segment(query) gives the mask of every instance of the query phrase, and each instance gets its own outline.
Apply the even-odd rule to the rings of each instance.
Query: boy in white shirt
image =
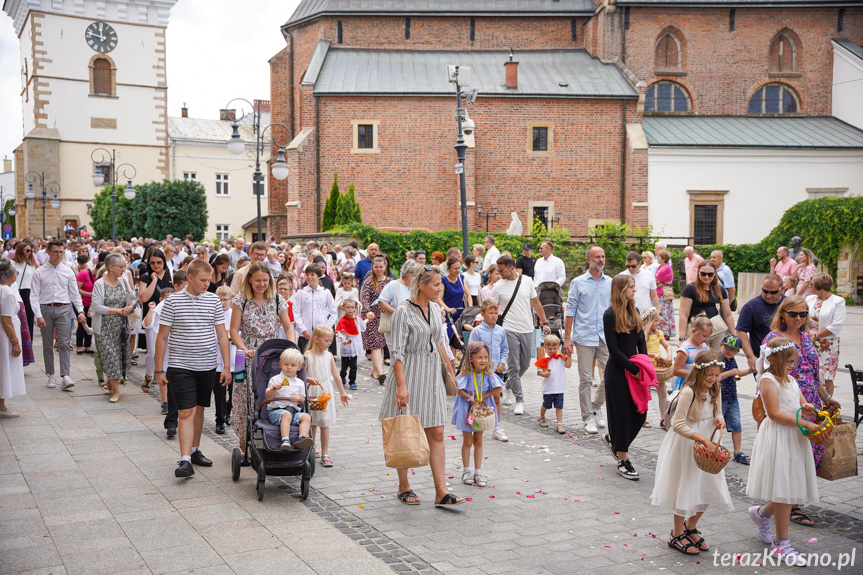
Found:
[[[565,369],[571,367],[572,363],[571,357],[560,354],[560,339],[554,335],[547,335],[543,342],[545,356],[534,363],[538,368],[538,375],[543,378],[542,385],[543,401],[538,422],[541,427],[548,427],[545,415],[547,409],[555,407],[557,426],[556,431],[561,434],[566,432],[562,422],[563,404],[564,395],[567,387]]]
[[[314,446],[314,440],[308,436],[311,424],[310,414],[302,412],[302,405],[306,396],[305,383],[297,377],[297,373],[303,367],[304,358],[301,352],[295,348],[288,348],[280,356],[281,374],[272,377],[268,383],[265,394],[266,399],[280,398],[268,404],[268,417],[271,424],[280,426],[282,437],[281,450],[305,449]],[[289,438],[291,424],[299,425],[299,436],[297,442],[292,445]]]
[[[217,434],[225,434],[225,425],[230,425],[230,411],[232,403],[232,395],[233,381],[229,385],[225,386],[216,384],[213,389],[216,415],[215,420],[216,426],[215,430]],[[229,286],[220,286],[216,291],[216,295],[220,298],[225,317],[225,326],[226,330],[230,330],[230,325],[232,310],[231,303],[233,296]],[[231,342],[229,355],[231,363],[230,367],[231,373],[235,373],[235,361],[237,349]],[[217,353],[217,373],[221,373],[224,368],[221,353]]]
[[[148,311],[142,322],[147,340],[155,342],[159,327],[159,319],[164,303],[168,296],[174,293],[174,289],[170,287],[165,287],[160,292],[160,303],[149,302]],[[160,386],[161,408],[162,415],[168,415],[168,408],[167,385]],[[148,352],[146,360],[147,371],[151,373],[155,368],[154,350],[155,346],[148,345]],[[168,350],[165,350],[166,363],[168,356]]]

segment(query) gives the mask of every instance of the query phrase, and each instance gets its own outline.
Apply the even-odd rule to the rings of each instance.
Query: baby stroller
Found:
[[[248,422],[246,440],[246,453],[235,447],[232,453],[232,477],[235,482],[239,480],[241,467],[244,461],[249,462],[257,472],[257,495],[259,501],[263,499],[266,479],[267,475],[274,476],[301,476],[300,485],[301,498],[305,500],[309,493],[310,480],[314,473],[314,448],[286,451],[281,451],[281,434],[279,426],[271,424],[268,418],[267,403],[265,392],[270,378],[282,371],[278,361],[283,350],[297,347],[294,343],[283,339],[272,339],[263,343],[258,349],[253,360],[251,372],[251,385],[248,400]],[[292,424],[290,434],[291,443],[297,441],[299,427]],[[296,376],[305,382],[305,372],[303,368]],[[306,398],[303,407],[304,412],[309,413],[309,404]]]
[[[540,283],[536,289],[539,302],[543,309],[549,326],[552,333],[559,337],[564,326],[563,300],[561,287],[557,283],[552,281]]]

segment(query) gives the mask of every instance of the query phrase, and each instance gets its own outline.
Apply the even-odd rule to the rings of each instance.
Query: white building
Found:
[[[92,174],[98,166],[111,181],[110,167],[90,159],[95,149],[102,148],[115,153],[115,165],[128,164],[134,167],[133,184],[159,180],[169,177],[165,32],[170,12],[177,0],[137,0],[133,3],[119,0],[37,2],[30,0],[4,0],[3,9],[12,19],[20,44],[23,121],[23,142],[15,152],[16,169],[23,175],[34,171],[39,177],[33,187],[38,199],[25,201],[26,180],[19,176],[16,183],[19,235],[42,235],[42,181],[59,184],[59,210],[46,205],[46,234],[57,236],[67,222],[75,226],[89,223],[87,205],[101,188],[93,185]],[[124,172],[117,170],[118,185],[125,185]]]
[[[250,122],[251,114],[239,121],[240,135],[246,143],[246,154],[232,155],[228,150],[226,144],[232,133],[232,121],[226,111],[220,111],[220,120],[189,118],[184,107],[181,117],[168,117],[168,129],[170,146],[169,179],[193,180],[202,183],[207,192],[208,222],[206,238],[224,240],[233,237],[244,237],[248,242],[257,239],[257,212],[256,199],[253,188],[253,178],[255,161],[253,128]],[[261,206],[263,219],[262,234],[266,235],[267,193],[269,146],[264,146],[265,150],[260,159],[263,176]],[[261,101],[261,126],[269,125],[269,101]]]
[[[832,115],[863,130],[863,48],[845,39],[836,39],[832,41],[833,47],[833,78],[832,101]]]

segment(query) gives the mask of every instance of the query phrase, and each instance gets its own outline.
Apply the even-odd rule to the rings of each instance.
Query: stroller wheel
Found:
[[[234,448],[232,452],[232,478],[234,482],[238,481],[240,474],[242,458],[242,452],[238,448]]]
[[[314,451],[310,449],[310,454],[307,462],[309,465],[310,470],[309,473],[309,478],[313,477],[315,473],[316,465],[316,461],[314,455]]]
[[[265,462],[261,461],[258,468],[257,491],[257,496],[259,501],[263,501],[265,487],[266,477],[266,466]]]
[[[301,499],[305,500],[308,498],[310,485],[310,479],[304,477],[301,481]]]

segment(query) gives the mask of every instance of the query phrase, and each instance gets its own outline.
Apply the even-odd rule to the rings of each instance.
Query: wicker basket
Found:
[[[803,428],[800,424],[800,415],[802,411],[802,407],[797,410],[796,418],[798,426],[805,437],[812,443],[818,445],[822,444],[829,440],[832,436],[834,431],[834,424],[828,411],[815,410],[816,418],[814,422],[820,426],[818,431],[812,432]]]
[[[710,437],[710,441],[714,443],[716,447],[715,451],[708,450],[702,443],[696,443],[693,448],[695,461],[698,468],[708,473],[717,474],[722,471],[731,459],[731,454],[729,450],[720,445],[722,434],[722,430],[716,427]],[[719,438],[714,442],[713,438],[717,431],[720,433]]]
[[[310,409],[314,411],[326,411],[328,402],[331,398],[331,396],[320,383],[315,382],[308,385],[308,396]],[[311,395],[311,389],[315,386],[321,389],[316,395]]]
[[[475,405],[470,411],[469,416],[472,420],[471,426],[474,431],[487,431],[493,429],[495,424],[495,413],[488,405],[482,402]]]
[[[664,383],[673,377],[673,363],[663,358],[657,358],[654,362],[655,364],[657,380],[658,383]]]

